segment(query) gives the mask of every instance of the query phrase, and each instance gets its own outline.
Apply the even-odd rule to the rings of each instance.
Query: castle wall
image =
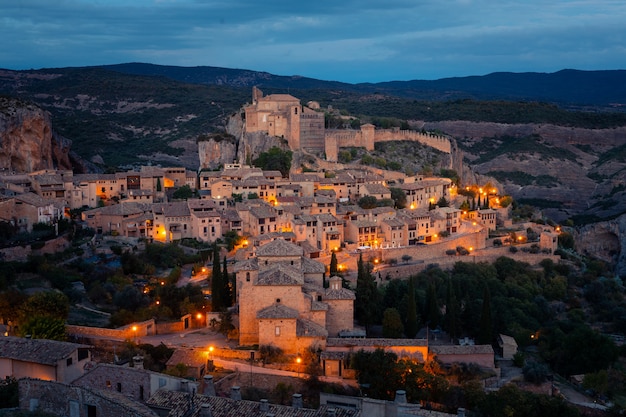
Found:
[[[446,153],[451,153],[452,148],[450,140],[443,136],[433,135],[409,130],[389,129],[376,129],[371,125],[363,125],[359,131],[341,130],[326,130],[325,137],[325,145],[326,159],[329,161],[337,161],[338,153],[338,148],[351,147],[364,147],[369,151],[374,150],[375,143],[381,142],[407,140],[410,141],[416,141]]]

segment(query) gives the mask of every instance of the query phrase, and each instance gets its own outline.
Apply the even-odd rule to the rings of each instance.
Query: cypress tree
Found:
[[[457,331],[458,325],[458,308],[455,294],[451,278],[448,282],[446,297],[446,314],[445,319],[446,329],[452,341],[458,337]]]
[[[213,262],[211,282],[212,310],[213,311],[222,311],[224,306],[222,302],[222,298],[223,290],[221,273],[220,262],[219,248],[217,244],[214,244],[213,251]]]
[[[483,292],[483,300],[482,309],[478,339],[478,344],[491,344],[493,336],[492,333],[493,325],[491,312],[490,299],[490,294],[489,290],[486,285]]]
[[[329,268],[329,273],[330,277],[332,277],[338,274],[338,263],[337,259],[336,254],[335,252],[332,252]]]
[[[227,256],[223,260],[223,268],[221,273],[222,293],[222,303],[224,307],[228,307],[232,306],[233,302],[231,291],[231,287],[230,283],[231,283],[230,277],[228,273],[227,266]]]
[[[355,306],[355,317],[360,323],[366,327],[366,332],[369,332],[370,325],[373,324],[373,320],[378,306],[377,301],[376,284],[375,279],[371,273],[371,264],[364,264],[361,253],[358,263],[358,269],[356,295]]]
[[[407,297],[408,295],[407,316],[405,328],[405,333],[407,337],[411,339],[415,337],[419,329],[419,325],[417,315],[417,310],[413,277],[409,277],[408,282]]]
[[[440,313],[438,305],[435,285],[431,283],[428,288],[427,297],[428,308],[426,313],[428,322],[431,329],[435,329],[439,324],[440,317]]]

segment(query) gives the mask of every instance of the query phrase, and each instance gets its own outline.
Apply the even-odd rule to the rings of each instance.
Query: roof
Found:
[[[294,256],[303,256],[303,249],[295,244],[288,242],[282,239],[276,239],[257,249],[256,256],[260,257],[262,256],[271,257]]]
[[[318,324],[312,321],[305,319],[299,318],[296,322],[296,335],[299,337],[328,337],[328,332],[325,327]]]
[[[264,417],[270,415],[277,417],[323,417],[329,415],[328,410],[335,409],[335,417],[357,417],[361,415],[360,411],[338,408],[328,405],[320,405],[318,409],[300,408],[294,408],[290,406],[267,403],[267,411],[262,411],[260,402],[244,400],[235,400],[225,397],[197,395],[192,397],[187,393],[176,391],[159,390],[147,401],[147,405],[170,410],[168,417],[200,417],[202,405],[209,405],[212,417]],[[191,404],[193,411],[188,412]]]
[[[324,273],[326,269],[325,270],[325,265],[320,262],[311,259],[303,256],[302,260],[301,269],[303,273]]]
[[[324,299],[329,300],[355,300],[355,293],[352,291],[342,287],[338,289],[334,289],[328,288],[325,292]]]
[[[167,361],[166,366],[174,366],[179,363],[182,363],[188,366],[197,367],[203,365],[206,361],[206,350],[182,349],[176,349],[173,353],[169,360]]]
[[[259,268],[257,258],[250,258],[252,259],[248,259],[241,261],[236,262],[233,268],[233,272],[246,271],[251,271],[258,270]]]
[[[73,352],[80,348],[90,348],[91,346],[66,342],[41,339],[30,339],[14,337],[2,337],[0,340],[0,357],[27,362],[49,365],[56,365],[58,361],[65,359],[70,356]]]
[[[276,264],[264,271],[260,272],[255,284],[256,285],[303,285],[303,280],[302,275],[295,269],[289,265],[282,263],[280,264]]]
[[[349,346],[372,347],[382,347],[405,346],[412,346],[419,347],[428,346],[426,339],[398,339],[376,338],[327,338],[327,347],[340,347]]]
[[[299,315],[298,311],[281,304],[274,304],[270,306],[262,309],[257,312],[257,319],[297,319]]]
[[[437,345],[428,347],[432,353],[438,355],[459,355],[482,354],[489,354],[493,355],[494,353],[493,349],[491,345]]]

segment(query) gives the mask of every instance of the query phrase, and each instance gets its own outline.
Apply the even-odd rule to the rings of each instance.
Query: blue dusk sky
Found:
[[[14,70],[98,65],[137,62],[181,66],[211,66],[265,71],[278,75],[295,75],[354,83],[439,78],[486,74],[499,71],[522,72],[553,72],[566,68],[586,70],[626,69],[626,0],[344,0],[340,1],[222,0],[0,0],[0,67]]]

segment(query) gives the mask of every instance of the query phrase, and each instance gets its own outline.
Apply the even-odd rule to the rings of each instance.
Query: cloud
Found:
[[[415,1],[411,0],[348,0],[341,2],[323,0],[314,2],[231,0],[135,0],[131,2],[119,0],[22,0],[18,2],[1,0],[3,13],[0,17],[0,37],[11,40],[0,51],[0,66],[15,69],[109,64],[127,62],[149,62],[166,65],[206,65],[267,71],[283,75],[293,74],[352,82],[429,78],[481,74],[497,71],[555,71],[563,68],[600,69],[626,68],[626,24],[626,3],[611,0],[581,1],[440,0]]]

